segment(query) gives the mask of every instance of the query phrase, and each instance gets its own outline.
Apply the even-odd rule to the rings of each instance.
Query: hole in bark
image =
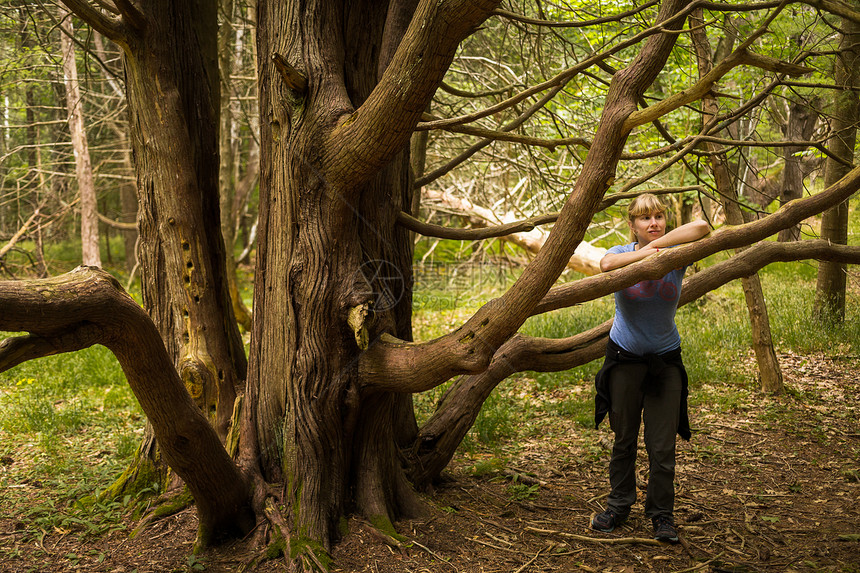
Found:
[[[186,264],[187,268],[191,269],[192,267],[193,269],[194,265],[192,261],[188,261]]]
[[[200,297],[199,295],[195,295],[193,298],[193,299],[195,303],[199,303],[200,301]]]
[[[182,249],[186,251],[189,250],[190,250],[190,245],[187,241],[183,241],[182,244]]]

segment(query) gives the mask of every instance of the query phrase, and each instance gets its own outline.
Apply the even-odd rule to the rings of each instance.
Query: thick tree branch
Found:
[[[187,484],[197,504],[200,519],[199,542],[206,544],[217,541],[217,536],[236,532],[247,533],[255,523],[249,504],[248,493],[237,467],[226,453],[215,432],[186,390],[151,319],[108,273],[96,268],[80,267],[64,275],[42,280],[18,281],[0,281],[0,330],[32,333],[27,337],[14,338],[0,346],[0,371],[26,360],[45,355],[77,350],[99,343],[110,349],[119,360],[131,388],[152,425],[166,461]]]
[[[123,19],[112,17],[97,9],[86,0],[61,0],[64,5],[93,28],[103,35],[121,46],[125,46],[129,43],[126,37],[127,33]],[[136,20],[133,18],[127,22],[129,26],[135,27]],[[134,13],[139,14],[135,8]]]
[[[695,243],[660,252],[657,256],[642,261],[639,265],[622,268],[606,274],[586,278],[576,282],[553,288],[535,308],[537,314],[583,302],[627,287],[641,280],[659,278],[672,269],[687,265],[717,252],[746,246],[762,240],[844,201],[860,188],[860,167],[853,170],[836,184],[819,194],[790,202],[771,215],[755,221],[734,227],[724,227]],[[658,260],[665,256],[664,262]]]
[[[348,172],[350,181],[361,181],[370,176],[407,145],[414,129],[443,78],[461,41],[489,16],[500,0],[459,0],[443,3],[425,0],[420,2],[405,35],[380,80],[364,103],[350,116],[345,118],[331,136],[342,142],[326,169]],[[391,105],[399,106],[399,113],[391,113]]]

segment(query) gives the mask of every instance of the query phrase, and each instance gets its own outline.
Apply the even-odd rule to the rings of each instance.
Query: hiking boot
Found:
[[[594,516],[591,521],[591,528],[597,531],[608,533],[613,531],[618,526],[622,525],[626,520],[627,516],[622,516],[612,509],[608,509]]]
[[[652,519],[654,530],[654,539],[662,542],[673,543],[677,543],[679,540],[677,529],[675,528],[673,520],[670,516],[661,515]]]

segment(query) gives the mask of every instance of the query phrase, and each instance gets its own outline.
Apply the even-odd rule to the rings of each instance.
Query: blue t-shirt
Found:
[[[680,295],[682,282],[686,267],[668,272],[662,279],[643,281],[615,293],[615,316],[609,337],[625,350],[640,356],[651,353],[659,354],[680,348],[680,338],[674,319]],[[608,249],[608,253],[616,254],[635,251],[636,242],[625,245],[617,245]]]

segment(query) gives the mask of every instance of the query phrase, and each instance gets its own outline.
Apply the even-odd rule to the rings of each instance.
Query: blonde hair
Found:
[[[638,217],[656,212],[665,214],[667,210],[666,206],[662,202],[658,197],[650,193],[645,193],[636,197],[628,206],[628,222],[631,223]],[[635,240],[636,236],[631,227],[630,236],[631,240]]]

